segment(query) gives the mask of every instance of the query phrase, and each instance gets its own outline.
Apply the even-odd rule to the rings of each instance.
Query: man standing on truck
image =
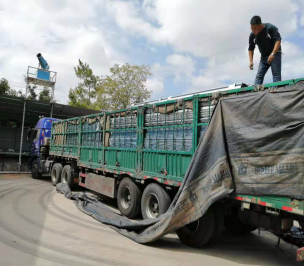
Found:
[[[282,54],[281,49],[281,37],[277,27],[269,23],[262,23],[260,16],[253,16],[250,22],[252,31],[249,37],[249,51],[250,69],[253,70],[253,58],[255,46],[257,43],[261,56],[260,63],[254,85],[258,85],[263,84],[264,77],[270,66],[272,71],[273,78],[273,82],[281,81],[281,58]]]

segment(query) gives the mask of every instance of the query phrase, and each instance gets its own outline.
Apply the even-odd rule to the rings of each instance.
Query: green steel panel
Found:
[[[80,150],[80,163],[90,163],[91,151],[91,150],[92,149],[88,148],[81,147]]]
[[[137,152],[135,151],[117,151],[116,154],[116,159],[119,166],[119,169],[128,171],[129,170],[136,169],[137,159]]]
[[[120,171],[125,171],[134,170],[136,169],[137,159],[137,152],[136,150],[130,151],[132,150],[107,150],[106,148],[105,153],[106,163],[105,168],[110,167],[112,168],[110,169],[116,169]]]
[[[191,160],[192,155],[171,154],[163,153],[165,154],[150,152],[143,152],[143,175],[150,175],[157,174],[166,178],[167,175],[173,177],[179,178],[183,178],[187,170]]]
[[[78,146],[65,146],[63,147],[63,151],[62,155],[68,157],[78,158]]]

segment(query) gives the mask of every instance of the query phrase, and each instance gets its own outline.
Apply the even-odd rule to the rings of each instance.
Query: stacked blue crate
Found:
[[[130,128],[135,128],[137,125],[137,119],[136,114],[127,114],[127,116],[122,116],[112,117],[110,121],[110,128],[113,129],[124,129],[126,130],[117,131],[113,131],[111,132],[109,141],[110,147],[119,148],[131,148],[133,149],[137,147],[137,133],[136,129],[132,129]]]
[[[183,126],[175,128],[168,127],[160,128],[152,128],[155,126],[163,126],[182,125],[193,124],[193,109],[178,110],[167,114],[158,113],[153,109],[147,109],[145,113],[145,127],[151,127],[145,130],[144,143],[144,148],[150,150],[182,151],[191,151],[192,147],[192,140],[193,134],[192,127]]]

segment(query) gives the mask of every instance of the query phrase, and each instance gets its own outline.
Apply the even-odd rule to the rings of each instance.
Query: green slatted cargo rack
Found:
[[[116,199],[121,213],[130,218],[134,218],[141,213],[144,219],[157,217],[166,211],[182,182],[196,148],[210,120],[214,107],[213,94],[217,93],[224,97],[248,93],[255,93],[255,87],[242,84],[235,85],[202,92],[164,99],[136,106],[123,110],[102,113],[53,122],[48,156],[44,163],[47,171],[51,172],[52,181],[55,186],[59,182],[68,183],[71,188],[76,184]],[[227,202],[231,205],[240,208],[248,208],[248,203],[262,206],[265,210],[264,215],[270,215],[269,210],[275,213],[284,213],[284,230],[288,227],[285,218],[298,220],[303,224],[303,201],[295,205],[292,200],[280,197],[255,197],[233,194]],[[245,225],[235,216],[233,223],[243,226],[233,226],[229,229],[236,231],[251,231],[257,226]],[[304,79],[282,81],[277,83],[265,84],[265,88],[284,86],[294,84]],[[267,208],[269,214],[265,213]]]

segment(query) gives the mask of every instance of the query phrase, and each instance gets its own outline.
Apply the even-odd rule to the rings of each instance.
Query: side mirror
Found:
[[[33,131],[31,128],[29,128],[27,134],[27,140],[31,140]]]

